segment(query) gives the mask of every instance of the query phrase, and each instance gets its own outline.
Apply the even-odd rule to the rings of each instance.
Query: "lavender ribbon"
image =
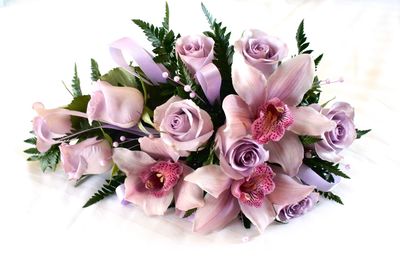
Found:
[[[314,186],[319,190],[325,192],[327,192],[331,190],[339,183],[341,179],[339,176],[333,175],[332,175],[334,179],[334,182],[329,182],[325,180],[312,170],[312,169],[305,165],[302,165],[300,168],[297,176],[304,182],[309,185],[313,185]]]
[[[117,64],[125,69],[130,73],[136,76],[138,75],[134,72],[133,72],[127,61],[125,59],[122,52],[125,52],[131,56],[137,64],[146,75],[150,79],[153,84],[164,83],[167,81],[162,75],[163,72],[167,72],[167,69],[163,65],[155,63],[151,54],[148,52],[137,43],[133,39],[125,37],[118,40],[114,42],[110,45],[110,52],[113,59]]]
[[[219,100],[221,83],[222,80],[221,75],[218,69],[213,63],[209,63],[200,69],[196,72],[195,76],[200,85],[208,100],[213,105],[218,98]]]

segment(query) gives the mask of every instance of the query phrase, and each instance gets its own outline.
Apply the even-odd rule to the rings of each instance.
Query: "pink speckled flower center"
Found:
[[[141,178],[145,188],[152,194],[158,197],[164,196],[167,193],[176,185],[182,173],[182,166],[177,163],[175,163],[168,161],[160,161],[150,167],[150,169],[142,173]]]
[[[283,136],[286,130],[293,122],[293,117],[289,109],[286,104],[277,98],[273,98],[259,107],[258,111],[258,115],[257,119],[253,122],[251,127],[252,131],[252,136],[254,140],[261,144],[269,143],[267,142],[272,141],[279,141]]]
[[[240,185],[239,190],[239,200],[243,203],[256,207],[260,207],[266,195],[267,195],[274,191],[275,187],[275,183],[273,182],[273,178],[275,174],[269,166],[265,164],[256,167],[252,175]]]

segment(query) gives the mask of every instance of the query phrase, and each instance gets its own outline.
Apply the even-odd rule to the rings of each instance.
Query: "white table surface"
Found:
[[[166,254],[199,255],[212,254],[277,255],[346,255],[350,253],[376,255],[399,255],[398,239],[399,221],[399,137],[399,88],[400,2],[395,0],[379,1],[269,1],[265,0],[205,1],[214,16],[223,21],[233,32],[232,40],[238,38],[245,28],[258,28],[280,37],[288,43],[294,54],[295,50],[294,34],[300,19],[306,18],[306,31],[314,50],[325,53],[319,72],[320,78],[344,77],[346,83],[326,86],[322,99],[328,99],[335,95],[337,99],[351,102],[356,109],[356,122],[359,128],[373,128],[371,134],[356,142],[346,153],[345,161],[351,165],[351,180],[345,180],[335,191],[345,202],[344,207],[324,200],[315,210],[287,225],[272,224],[263,235],[257,236],[254,230],[245,230],[237,223],[220,232],[202,236],[190,233],[190,223],[178,220],[172,213],[162,217],[146,217],[142,211],[131,206],[123,207],[112,197],[86,209],[80,207],[104,181],[100,178],[93,178],[76,189],[61,171],[42,174],[37,164],[27,163],[22,152],[27,146],[21,141],[28,137],[33,115],[30,104],[39,100],[50,108],[68,103],[70,97],[63,87],[61,81],[71,82],[74,62],[77,63],[84,92],[90,92],[90,57],[96,58],[103,72],[115,65],[109,56],[107,44],[123,36],[135,37],[145,46],[149,46],[141,32],[129,19],[138,18],[160,24],[163,15],[164,1],[79,0],[59,1],[42,0],[20,1],[15,0],[0,9],[0,66],[1,154],[2,168],[0,224],[0,255],[73,255],[87,253],[91,255],[162,255]],[[199,1],[170,0],[171,26],[182,34],[200,33],[208,28],[202,14]],[[250,236],[249,242],[243,243],[242,238]]]

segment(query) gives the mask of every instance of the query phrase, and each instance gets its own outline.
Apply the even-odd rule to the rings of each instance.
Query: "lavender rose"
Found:
[[[259,70],[263,74],[267,77],[271,75],[276,68],[277,68],[278,62],[287,56],[288,50],[287,45],[279,39],[275,37],[270,36],[262,31],[253,29],[254,30],[248,30],[244,32],[240,40],[235,43],[235,50],[238,54],[242,54],[247,64]]]
[[[155,127],[161,132],[161,138],[167,145],[171,146],[181,154],[181,156],[187,156],[189,151],[195,151],[204,144],[206,143],[213,133],[213,124],[210,117],[207,112],[201,109],[191,100],[183,100],[175,95],[165,103],[157,107],[154,112],[154,121]]]
[[[318,201],[319,199],[319,194],[314,192],[296,204],[291,204],[284,207],[280,210],[278,216],[277,214],[277,218],[279,221],[286,222],[290,220],[290,219],[298,217],[306,213],[312,209]]]
[[[327,132],[322,136],[323,140],[315,144],[315,150],[319,157],[327,161],[330,161],[335,163],[339,162],[342,158],[338,153],[344,149],[350,146],[356,138],[356,132],[354,122],[354,110],[352,106],[347,103],[343,102],[337,102],[329,109],[322,109],[320,112],[331,120],[336,122],[336,127],[332,130]],[[313,106],[316,108],[321,108],[318,106]]]
[[[213,52],[214,42],[212,38],[207,37],[203,35],[190,35],[188,36],[184,36],[180,38],[176,41],[176,52],[189,69],[192,74],[196,73],[199,70],[206,65],[212,62],[213,58]]]
[[[217,150],[219,154],[220,164],[224,172],[229,176],[234,179],[238,179],[249,176],[255,167],[263,163],[268,160],[269,155],[268,151],[265,150],[263,146],[257,143],[250,138],[244,137],[235,138],[231,137],[225,132],[224,133],[225,125],[218,130],[216,138],[216,144]]]

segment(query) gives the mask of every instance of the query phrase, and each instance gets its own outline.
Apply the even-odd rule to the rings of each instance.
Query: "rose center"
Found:
[[[257,119],[252,123],[252,135],[254,140],[261,144],[269,143],[267,142],[271,141],[279,141],[283,136],[286,130],[293,122],[293,117],[287,105],[277,98],[274,98],[266,103],[259,107]]]

